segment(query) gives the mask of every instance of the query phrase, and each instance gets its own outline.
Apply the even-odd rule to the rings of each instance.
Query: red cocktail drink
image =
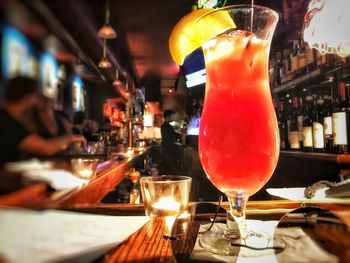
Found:
[[[207,78],[205,100],[200,127],[199,142],[199,150],[201,162],[208,177],[217,188],[228,195],[232,192],[242,191],[245,196],[249,196],[259,190],[270,178],[276,166],[279,154],[279,143],[278,126],[271,98],[268,76],[268,57],[270,45],[268,41],[259,39],[249,32],[241,30],[237,30],[222,34],[213,39],[206,42],[203,48],[205,54]]]
[[[227,196],[230,206],[225,229],[220,227],[206,232],[200,238],[200,246],[214,254],[229,255],[237,255],[237,248],[233,244],[260,248],[264,249],[272,238],[249,230],[245,220],[245,210],[248,198],[262,187],[270,178],[276,166],[279,155],[279,141],[278,126],[270,92],[268,74],[268,62],[271,39],[278,20],[277,13],[266,7],[254,5],[236,5],[209,12],[198,19],[197,25],[200,30],[210,21],[217,21],[217,17],[230,17],[234,25],[231,29],[227,28],[215,32],[217,36],[205,42],[203,48],[205,59],[207,79],[205,96],[199,134],[199,152],[202,165],[207,175],[213,184]],[[252,256],[245,250],[239,252],[240,256]]]

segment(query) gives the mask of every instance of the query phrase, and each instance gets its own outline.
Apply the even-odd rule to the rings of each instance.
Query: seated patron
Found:
[[[23,116],[36,105],[38,93],[37,90],[37,83],[32,79],[25,77],[16,77],[6,82],[5,93],[5,100],[3,106],[0,110],[0,137],[1,141],[0,162],[0,166],[7,162],[16,161],[20,160],[23,153],[37,154],[43,156],[51,156],[64,150],[73,142],[79,142],[86,143],[85,139],[81,136],[67,135],[46,139],[38,135],[27,130],[23,125]]]
[[[67,134],[67,130],[61,117],[55,112],[53,107],[48,97],[41,95],[38,97],[38,101],[32,112],[32,118],[35,128],[34,132],[40,136],[44,138],[52,138],[65,135]]]

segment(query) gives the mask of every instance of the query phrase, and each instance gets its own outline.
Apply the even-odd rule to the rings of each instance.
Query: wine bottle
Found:
[[[303,40],[299,40],[298,47],[298,67],[300,68],[304,68],[306,65],[306,58],[304,42]]]
[[[281,52],[277,52],[276,55],[277,64],[276,62],[277,72],[277,84],[280,85],[281,85],[282,81],[283,76],[284,78],[285,72],[285,71],[282,59],[282,54]]]
[[[298,64],[298,45],[297,41],[294,41],[292,45],[292,50],[290,54],[291,67],[291,71],[294,72],[298,70],[299,69]]]
[[[313,113],[313,97],[311,96],[306,96],[306,103],[304,108],[303,123],[303,151],[309,151],[307,152],[313,151],[313,135],[312,137],[313,131],[312,129],[313,125],[312,117]]]
[[[298,123],[299,111],[299,97],[296,96],[292,98],[292,102],[293,106],[291,113],[289,116],[289,145],[291,150],[300,150],[301,146],[299,138],[299,127]]]
[[[313,112],[312,128],[313,134],[313,143],[314,151],[317,152],[324,152],[325,150],[324,128],[323,125],[323,115],[324,115],[323,111],[324,105],[324,101],[322,97],[317,98],[316,106]]]
[[[324,100],[323,119],[324,137],[325,151],[330,153],[333,152],[333,137],[332,118],[332,101],[331,96],[327,95],[322,96]]]
[[[283,100],[280,100],[278,104],[278,109],[277,107],[278,115],[277,113],[278,118],[278,122],[280,137],[280,146],[281,150],[285,150],[289,148],[288,145],[288,133],[287,124],[285,116],[284,108],[284,104]]]
[[[303,107],[302,101],[300,97],[297,97],[296,101],[295,102],[298,106],[297,114],[298,130],[298,137],[301,150],[303,147],[303,139],[304,141],[303,132],[303,120],[304,116]]]
[[[346,93],[345,84],[343,81],[339,81],[338,86],[338,94],[336,102],[332,114],[333,139],[334,149],[336,153],[348,153],[348,129],[347,131],[348,123],[347,119],[349,115],[348,108],[348,104],[346,98]]]

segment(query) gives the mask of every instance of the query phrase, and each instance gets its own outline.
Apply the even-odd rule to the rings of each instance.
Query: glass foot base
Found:
[[[226,232],[226,224],[219,224],[215,223],[211,230],[204,233],[200,235],[199,241],[199,245],[204,249],[212,253],[220,255],[229,256],[252,257],[258,257],[260,256],[278,253],[284,250],[285,246],[284,241],[279,238],[272,237],[268,237],[258,234],[253,233],[249,233],[245,239],[238,237],[228,236]]]

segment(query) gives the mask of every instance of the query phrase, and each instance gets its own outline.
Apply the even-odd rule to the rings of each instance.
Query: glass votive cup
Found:
[[[79,178],[86,179],[90,179],[94,177],[95,175],[98,162],[98,160],[96,159],[90,159],[79,158],[75,159],[72,159],[71,162],[72,174]]]
[[[145,211],[145,215],[152,217],[162,217],[177,216],[181,213],[186,209],[188,204],[191,187],[191,183],[192,179],[186,176],[168,175],[161,176],[147,176],[140,179],[141,190],[144,203]]]
[[[104,154],[105,152],[105,147],[104,142],[88,142],[87,147],[86,153],[87,152],[89,154]]]

